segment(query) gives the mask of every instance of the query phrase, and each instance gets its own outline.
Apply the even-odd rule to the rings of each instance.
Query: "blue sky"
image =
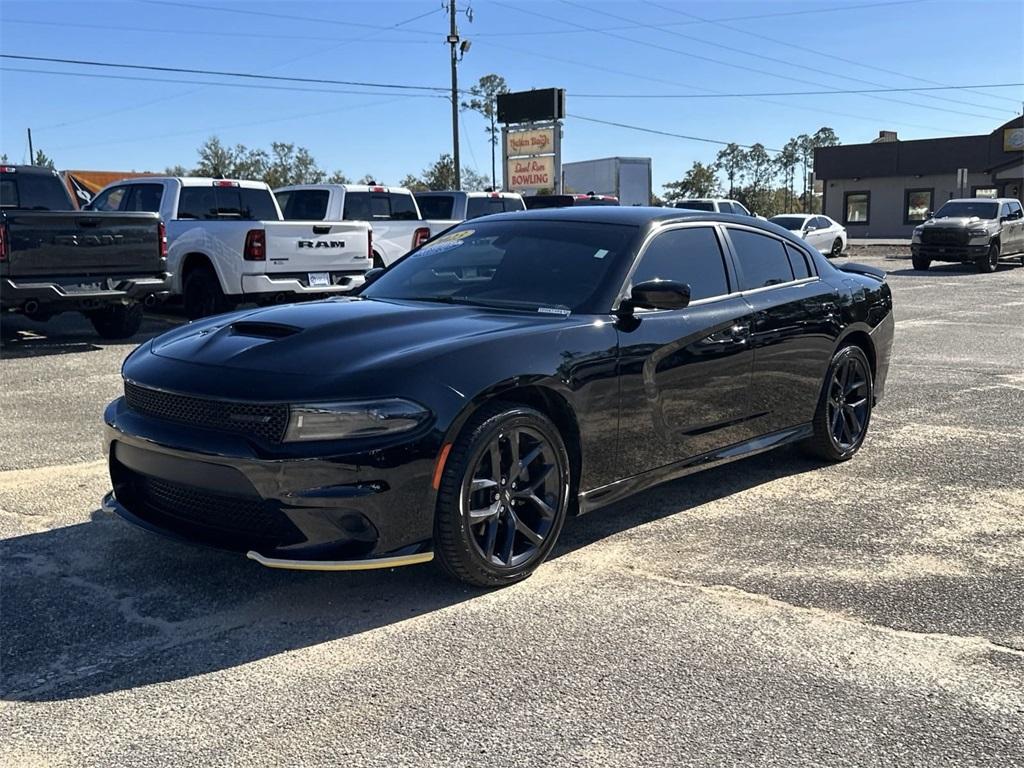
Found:
[[[862,0],[779,2],[600,2],[576,0],[460,0],[473,8],[474,21],[459,16],[460,32],[473,43],[460,68],[460,86],[491,72],[503,75],[514,90],[554,86],[566,87],[569,114],[700,137],[780,147],[789,137],[830,125],[845,143],[869,141],[883,128],[913,138],[988,132],[1020,111],[1024,88],[873,96],[846,94],[728,98],[622,98],[626,95],[754,93],[1024,82],[1024,3]],[[357,177],[369,172],[384,183],[421,170],[451,146],[449,101],[435,96],[338,92],[364,89],[255,81],[248,88],[113,78],[109,76],[198,81],[228,79],[6,60],[0,60],[0,149],[19,163],[26,155],[25,127],[32,127],[34,142],[66,169],[161,170],[170,164],[194,164],[197,146],[211,134],[228,143],[262,147],[277,139],[308,147],[323,167]],[[5,53],[320,78],[444,87],[449,84],[447,17],[439,0],[341,2],[182,0],[67,2],[1,0],[0,48]],[[655,187],[682,175],[694,160],[711,161],[719,146],[638,132],[571,118],[565,122],[564,161],[616,155],[652,157]],[[471,112],[463,116],[463,165],[488,173],[491,158],[482,119]],[[11,68],[108,76],[100,78],[15,71]]]

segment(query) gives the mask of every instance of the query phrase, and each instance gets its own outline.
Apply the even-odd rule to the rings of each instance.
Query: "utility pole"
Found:
[[[32,138],[31,128],[27,128],[28,143],[29,151],[29,165],[32,165],[34,162],[34,152]]]
[[[459,146],[459,113],[458,90],[458,74],[457,74],[459,38],[456,20],[456,0],[449,0],[448,8],[450,17],[450,30],[447,39],[451,52],[451,89],[452,123],[453,157],[456,190],[461,190],[460,153]]]

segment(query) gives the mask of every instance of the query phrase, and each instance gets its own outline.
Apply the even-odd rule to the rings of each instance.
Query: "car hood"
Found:
[[[307,376],[349,374],[428,362],[436,365],[445,354],[455,348],[464,348],[500,335],[539,332],[566,324],[563,317],[425,302],[352,298],[285,305],[223,315],[184,326],[154,340],[150,351],[155,355],[188,363],[262,372],[299,374]]]
[[[961,229],[971,225],[983,225],[988,226],[991,221],[976,217],[950,217],[938,219],[931,219],[922,224],[926,228],[940,228]]]

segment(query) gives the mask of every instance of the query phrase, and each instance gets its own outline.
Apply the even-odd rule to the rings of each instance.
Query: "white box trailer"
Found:
[[[611,157],[599,159],[567,163],[562,166],[563,194],[583,194],[591,192],[601,195],[613,195],[619,198],[621,206],[650,205],[652,189],[651,170],[651,158],[643,157]]]

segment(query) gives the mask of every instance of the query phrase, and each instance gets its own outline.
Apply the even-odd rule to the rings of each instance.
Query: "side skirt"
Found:
[[[809,423],[771,433],[717,450],[676,462],[579,494],[579,514],[584,514],[613,503],[645,489],[707,469],[761,453],[810,437],[813,433],[813,426]]]

